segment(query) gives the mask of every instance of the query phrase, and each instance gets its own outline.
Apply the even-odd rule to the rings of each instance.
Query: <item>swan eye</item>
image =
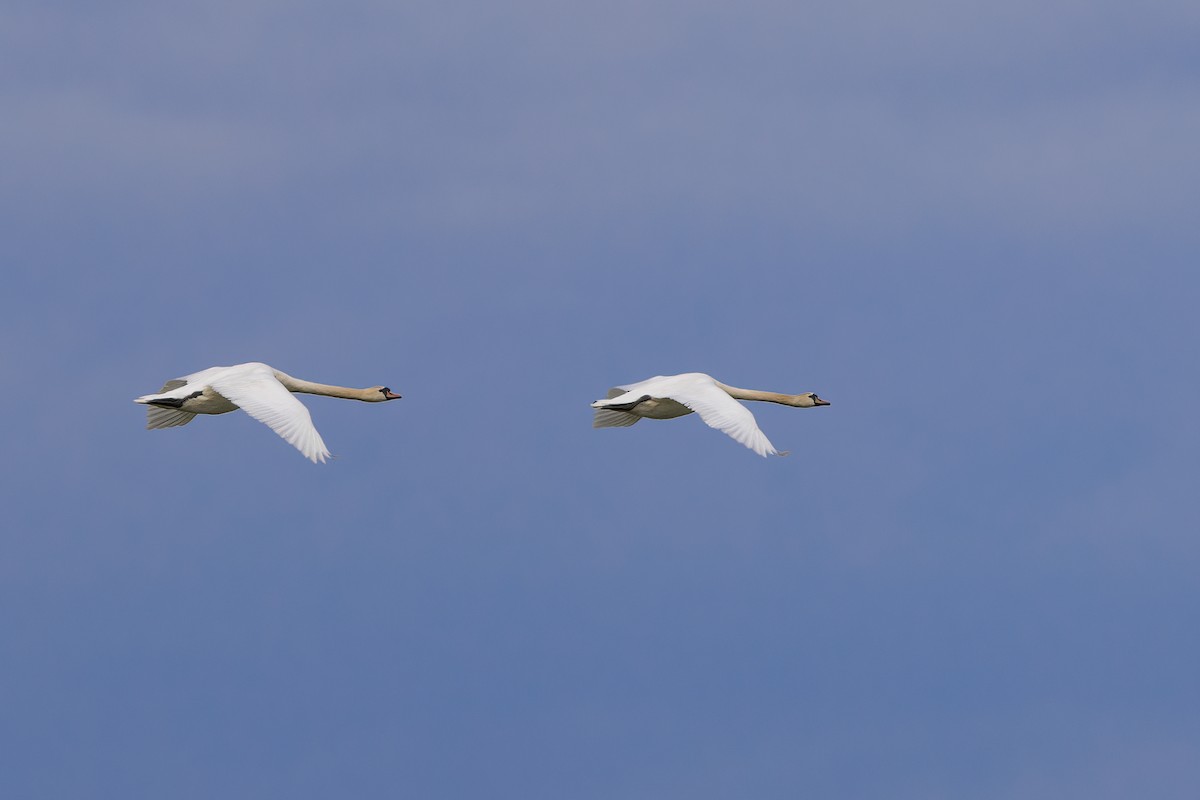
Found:
[[[380,390],[382,395],[383,394],[385,397],[390,393],[390,389],[387,387],[382,387]]]

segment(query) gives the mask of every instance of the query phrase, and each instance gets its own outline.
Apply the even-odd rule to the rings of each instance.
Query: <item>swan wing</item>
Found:
[[[620,427],[625,427],[630,426],[639,421],[640,417],[634,414],[617,410],[603,409],[597,409],[594,413],[593,428]]]
[[[780,454],[759,428],[751,411],[720,388],[710,377],[697,375],[692,379],[674,381],[668,392],[663,395],[680,403],[696,412],[706,424],[725,433],[735,440],[762,456]]]
[[[265,424],[314,463],[323,462],[331,455],[313,424],[308,409],[281,384],[266,365],[256,365],[250,369],[232,369],[208,378],[208,386],[245,411],[253,418]]]
[[[155,406],[147,406],[147,429],[152,430],[184,425],[192,421],[196,414],[178,409]]]

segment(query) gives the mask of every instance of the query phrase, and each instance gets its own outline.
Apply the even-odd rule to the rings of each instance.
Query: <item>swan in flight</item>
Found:
[[[786,451],[777,451],[758,427],[753,414],[736,400],[766,401],[802,408],[831,405],[812,392],[794,395],[743,389],[728,386],[703,373],[687,373],[673,376],[657,376],[644,381],[611,389],[606,399],[591,403],[595,411],[593,428],[631,426],[641,418],[670,419],[696,412],[707,425],[723,432],[760,455],[787,455]]]
[[[263,363],[254,362],[226,367],[214,367],[168,381],[159,393],[137,397],[134,402],[148,405],[147,430],[185,425],[198,414],[222,414],[242,408],[253,418],[264,423],[314,463],[323,462],[331,455],[313,424],[308,409],[291,393],[305,393],[371,402],[381,402],[401,398],[385,386],[357,389],[322,384],[296,379]]]

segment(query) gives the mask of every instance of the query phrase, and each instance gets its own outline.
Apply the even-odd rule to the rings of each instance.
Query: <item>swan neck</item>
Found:
[[[760,401],[772,402],[787,405],[795,406],[798,402],[798,396],[757,390],[743,389],[722,384],[718,382],[719,387],[732,397],[739,400]]]
[[[305,393],[347,399],[363,400],[368,390],[351,388],[324,384],[299,379],[275,370],[275,376],[285,388],[294,393]]]

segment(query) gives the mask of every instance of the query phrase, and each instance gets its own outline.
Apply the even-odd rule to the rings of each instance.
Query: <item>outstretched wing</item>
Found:
[[[152,430],[184,425],[192,421],[196,414],[178,409],[153,406],[147,406],[147,429]]]
[[[707,376],[698,375],[693,379],[672,381],[668,391],[663,395],[680,403],[696,412],[706,424],[725,433],[735,440],[762,456],[780,455],[759,428],[751,411],[720,388]]]
[[[253,418],[265,424],[314,463],[323,462],[331,455],[313,424],[308,409],[284,387],[264,365],[256,365],[257,368],[223,374],[209,381],[209,385],[217,392],[244,410]]]

